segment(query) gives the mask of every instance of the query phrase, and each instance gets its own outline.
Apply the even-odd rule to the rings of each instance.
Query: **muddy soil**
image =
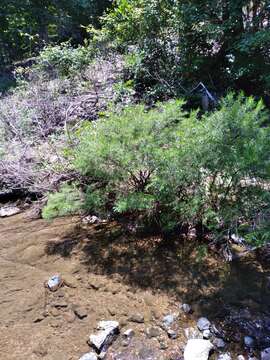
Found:
[[[131,327],[136,333],[130,348],[118,338],[108,354],[109,359],[180,359],[186,342],[183,329],[195,325],[199,316],[207,316],[211,320],[217,319],[229,302],[241,307],[252,307],[260,310],[269,305],[263,291],[265,275],[259,264],[252,265],[251,269],[243,262],[235,268],[212,257],[199,261],[192,244],[186,243],[172,242],[169,247],[163,244],[158,237],[136,238],[125,235],[118,224],[110,223],[91,225],[83,225],[78,217],[59,218],[51,222],[40,220],[30,220],[26,213],[0,220],[0,359],[15,360],[45,359],[56,360],[77,360],[83,354],[91,350],[86,342],[100,320],[116,320],[120,322],[121,332]],[[174,340],[168,338],[166,332],[161,329],[159,336],[148,337],[147,330],[152,327],[159,327],[163,316],[171,313],[178,313],[177,328],[178,338]],[[59,290],[53,293],[47,290],[45,284],[49,277],[57,273],[61,274],[66,283]],[[179,305],[185,302],[190,303],[194,311],[192,315],[186,315],[179,309]],[[133,322],[138,315],[143,316],[144,322]],[[239,273],[238,266],[244,267]]]

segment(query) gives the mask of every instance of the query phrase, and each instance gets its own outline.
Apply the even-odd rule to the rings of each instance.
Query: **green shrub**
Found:
[[[82,205],[81,193],[80,192],[75,185],[69,185],[65,184],[67,185],[63,185],[58,193],[52,193],[48,196],[48,200],[47,205],[43,208],[42,215],[43,218],[48,220],[59,216],[63,216],[73,214],[80,212]]]
[[[72,75],[76,74],[84,69],[91,61],[92,57],[92,53],[89,47],[85,46],[79,46],[76,48],[72,47],[68,41],[59,45],[47,45],[40,53],[38,60],[38,68],[46,72],[55,74],[63,77]]]
[[[264,185],[270,179],[270,167],[269,156],[270,146],[269,137],[270,133],[269,128],[261,126],[267,117],[261,102],[256,103],[253,98],[235,97],[231,94],[224,99],[219,110],[198,120],[196,112],[187,113],[182,109],[183,101],[174,101],[162,104],[147,112],[142,105],[131,106],[118,113],[112,113],[106,118],[84,125],[77,134],[79,144],[73,152],[73,164],[77,170],[91,179],[91,186],[87,188],[85,207],[92,211],[104,213],[136,213],[155,223],[161,229],[171,229],[178,223],[188,223],[194,225],[202,224],[212,230],[223,231],[236,227],[245,220],[252,221],[253,216],[267,208],[269,201],[269,192]]]

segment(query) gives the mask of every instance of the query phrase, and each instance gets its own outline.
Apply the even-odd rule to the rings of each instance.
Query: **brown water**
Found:
[[[206,316],[223,330],[233,325],[227,320],[233,318],[235,324],[235,313],[243,312],[243,317],[249,322],[267,317],[269,310],[269,293],[267,286],[268,269],[264,268],[252,255],[230,264],[222,262],[218,257],[210,256],[199,262],[193,242],[172,241],[169,246],[165,246],[158,237],[137,238],[124,235],[119,224],[111,223],[99,225],[82,225],[77,217],[61,218],[49,223],[42,220],[29,220],[26,213],[0,220],[0,339],[1,359],[43,359],[58,360],[77,359],[85,352],[90,351],[86,341],[100,319],[117,319],[124,329],[131,327],[136,331],[135,342],[147,343],[153,354],[153,359],[168,359],[179,356],[186,342],[183,329],[189,326],[195,326],[198,316]],[[158,339],[146,339],[144,333],[147,326],[157,326],[164,315],[179,311],[179,303],[188,302],[195,311],[191,316],[181,313],[178,324],[179,336],[177,340],[171,340],[162,335],[168,347],[165,351],[160,351]],[[66,286],[53,294],[48,294],[43,285],[45,280],[54,273],[60,273],[75,286]],[[230,346],[235,354],[241,351],[243,335],[248,331],[236,324],[239,335],[237,342]],[[89,316],[82,320],[74,318],[73,309],[77,306],[82,306]],[[143,314],[145,319],[144,324],[130,323],[129,317],[136,312]],[[117,343],[119,352],[128,352]]]

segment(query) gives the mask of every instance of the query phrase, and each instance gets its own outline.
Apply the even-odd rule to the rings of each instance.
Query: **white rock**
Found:
[[[232,358],[230,354],[231,353],[223,353],[225,354],[220,354],[217,359],[218,360],[232,360]]]
[[[49,279],[47,283],[48,288],[52,291],[56,291],[63,283],[63,281],[61,275],[57,274],[54,275],[50,278]]]
[[[0,208],[0,217],[7,217],[15,215],[19,213],[20,213],[21,210],[18,207],[14,206],[7,206]]]
[[[211,324],[209,320],[207,318],[203,317],[201,317],[197,322],[197,326],[200,331],[208,330],[209,329]]]
[[[209,352],[212,350],[213,346],[209,340],[199,339],[190,339],[187,344],[185,348],[184,355],[184,360],[207,360],[209,356]]]
[[[111,344],[111,343],[114,339],[114,335],[116,335],[119,331],[119,323],[116,321],[100,321],[97,328],[100,330],[97,334],[94,334],[90,335],[89,340],[90,345],[92,345],[97,351],[101,351],[103,347]]]
[[[245,357],[242,355],[238,355],[237,358],[237,360],[245,360]]]
[[[82,357],[81,356],[79,360],[98,360],[98,358],[96,354],[92,352],[84,354]]]
[[[205,329],[202,333],[204,339],[209,339],[211,336],[211,332],[208,328],[206,331]]]
[[[135,335],[133,334],[135,334],[133,329],[128,329],[123,333],[124,337],[129,338],[133,336]]]

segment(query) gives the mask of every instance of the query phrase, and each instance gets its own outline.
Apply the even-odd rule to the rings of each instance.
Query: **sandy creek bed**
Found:
[[[108,359],[180,359],[185,343],[184,328],[196,325],[196,320],[201,316],[207,316],[210,321],[218,322],[223,320],[224,311],[231,306],[239,310],[247,310],[256,315],[269,312],[269,295],[265,290],[265,281],[267,273],[258,262],[246,260],[229,265],[211,256],[199,263],[190,243],[183,246],[176,244],[170,248],[161,246],[158,238],[145,238],[137,239],[121,235],[119,226],[114,223],[102,225],[81,225],[79,218],[73,217],[57,219],[49,223],[42,220],[29,220],[24,213],[0,220],[0,359],[13,360],[47,359],[54,360],[75,360],[90,349],[86,341],[100,319],[120,321],[122,331],[129,328],[135,329],[135,336],[129,348],[123,346],[119,338],[108,353]],[[159,326],[162,316],[179,311],[178,327],[178,338],[174,340],[169,339],[166,333],[161,333],[159,340],[155,337],[149,339],[144,332],[151,326]],[[60,273],[69,284],[54,293],[48,293],[44,287],[44,282],[55,273]],[[179,303],[189,302],[194,311],[192,315],[187,315],[179,310]],[[80,319],[74,315],[73,309],[80,307],[87,313],[87,317]],[[131,322],[129,318],[138,313],[144,316],[144,323]],[[235,356],[242,346],[238,344],[228,346]],[[165,343],[167,350],[160,350],[160,342]]]

